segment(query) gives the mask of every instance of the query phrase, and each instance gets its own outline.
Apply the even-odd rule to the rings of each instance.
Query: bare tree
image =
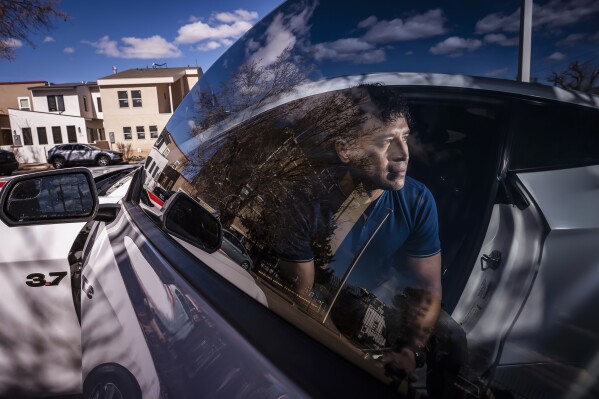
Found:
[[[132,155],[132,147],[131,143],[127,143],[117,142],[116,145],[119,152],[121,152],[125,161],[129,161]]]
[[[567,67],[567,69],[558,73],[552,72],[552,76],[548,77],[548,81],[561,88],[597,94],[599,94],[599,88],[596,84],[596,82],[599,77],[599,66],[595,65],[592,65],[590,61],[585,62],[575,61]]]
[[[53,28],[52,22],[55,18],[67,20],[67,15],[58,8],[60,0],[0,0],[0,58],[11,60],[14,59],[15,40],[24,41],[32,45],[29,35]]]

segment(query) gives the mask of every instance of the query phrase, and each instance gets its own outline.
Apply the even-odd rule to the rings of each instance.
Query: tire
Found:
[[[84,383],[84,390],[83,397],[86,399],[104,399],[108,398],[117,399],[141,399],[142,397],[139,385],[132,374],[123,367],[116,364],[107,364],[98,367],[89,374]]]
[[[65,167],[66,163],[65,159],[62,157],[56,157],[52,160],[52,164],[55,169],[60,169]]]
[[[110,163],[110,159],[109,157],[105,155],[102,155],[98,157],[96,161],[97,166],[108,166]]]
[[[249,271],[250,265],[248,261],[244,261],[241,263],[241,267],[247,271]]]

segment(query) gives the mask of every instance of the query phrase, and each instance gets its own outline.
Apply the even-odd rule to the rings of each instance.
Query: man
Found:
[[[282,213],[283,226],[278,245],[280,275],[289,282],[297,294],[307,297],[313,287],[315,278],[315,245],[330,239],[334,259],[328,267],[343,269],[349,275],[353,267],[370,268],[373,274],[376,269],[395,267],[400,273],[407,303],[403,318],[401,337],[390,344],[393,350],[385,354],[386,368],[390,371],[402,371],[412,380],[417,363],[420,367],[425,346],[439,316],[441,297],[441,258],[436,207],[432,195],[423,184],[406,176],[409,159],[408,138],[410,131],[408,123],[409,116],[401,98],[393,91],[381,86],[361,86],[343,94],[360,117],[360,122],[350,134],[332,139],[334,150],[338,163],[330,174],[335,183],[333,190],[311,190],[308,202],[295,197]]]

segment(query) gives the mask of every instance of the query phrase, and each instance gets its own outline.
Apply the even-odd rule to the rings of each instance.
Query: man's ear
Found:
[[[338,156],[341,162],[346,164],[350,162],[351,157],[350,155],[350,151],[348,143],[344,140],[337,140],[335,143],[335,149]]]

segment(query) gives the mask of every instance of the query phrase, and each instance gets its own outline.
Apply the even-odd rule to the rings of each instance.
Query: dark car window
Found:
[[[181,167],[170,189],[187,192],[212,213],[217,213],[224,228],[239,231],[247,238],[246,246],[254,265],[251,275],[266,297],[271,309],[382,380],[387,381],[381,356],[391,350],[401,333],[402,323],[397,315],[404,302],[405,292],[410,292],[411,281],[404,272],[406,256],[432,256],[442,249],[445,276],[468,274],[472,264],[467,263],[476,241],[469,236],[479,228],[492,198],[509,104],[499,98],[461,91],[436,92],[376,84],[317,94],[280,105],[235,124],[224,123],[195,130],[201,145],[179,158]],[[378,153],[391,147],[391,151],[400,151],[401,142],[408,146],[410,159],[403,196],[395,196],[393,186],[386,186],[385,179],[396,180],[405,170],[380,167]],[[316,275],[309,291],[297,292],[295,277],[286,276],[284,265],[310,262]],[[379,201],[367,202],[368,187],[387,187]],[[403,231],[417,225],[423,228],[410,239]],[[239,248],[240,242],[226,229],[223,237]],[[182,153],[176,142],[171,140],[170,154]],[[360,182],[350,186],[344,179],[353,179]],[[345,154],[351,158],[351,163],[344,163]]]
[[[64,145],[60,147],[60,150],[63,151],[70,151],[74,149],[74,146],[72,145],[70,145],[66,144],[68,145]]]
[[[564,167],[599,164],[599,110],[555,102],[531,102],[523,101],[518,103],[519,115],[513,139],[510,167],[514,170],[519,170]]]

